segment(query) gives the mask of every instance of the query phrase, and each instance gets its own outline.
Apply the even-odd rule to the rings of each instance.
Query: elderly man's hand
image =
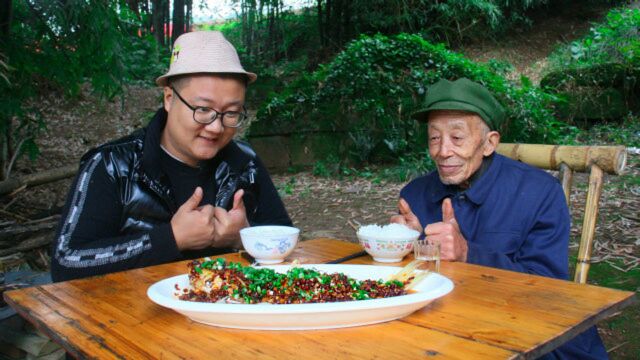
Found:
[[[214,236],[214,224],[213,220],[214,212],[214,207],[210,205],[199,207],[201,201],[203,196],[203,190],[198,186],[192,195],[177,211],[172,218],[170,222],[176,243],[179,250],[198,249],[209,247],[213,244]]]
[[[425,229],[426,240],[430,243],[440,243],[441,249],[441,259],[445,260],[466,262],[468,249],[467,242],[462,235],[459,228],[450,199],[446,197],[442,204],[443,221],[427,225]]]
[[[240,248],[242,247],[239,234],[239,231],[243,228],[250,226],[246,214],[246,210],[242,198],[244,194],[244,190],[239,190],[234,194],[233,207],[228,211],[220,207],[216,207],[214,211],[214,225],[215,229],[214,244],[215,247],[229,247]]]
[[[390,218],[390,223],[397,223],[405,225],[421,233],[422,233],[423,229],[416,215],[412,211],[408,203],[402,198],[400,198],[398,204],[398,209],[400,214],[394,215]]]

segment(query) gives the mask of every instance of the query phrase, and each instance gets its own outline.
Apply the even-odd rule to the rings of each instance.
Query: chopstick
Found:
[[[366,251],[363,250],[356,253],[351,254],[344,257],[333,260],[324,263],[327,264],[336,264],[340,263],[356,258],[363,256],[367,254]]]
[[[256,262],[255,258],[246,251],[244,250],[239,250],[238,252],[240,256],[241,257],[248,261],[250,265],[256,264]]]

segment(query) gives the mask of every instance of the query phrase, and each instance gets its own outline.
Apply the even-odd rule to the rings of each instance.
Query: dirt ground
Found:
[[[158,89],[130,87],[124,96],[113,101],[98,101],[86,88],[81,99],[65,100],[54,94],[39,100],[46,117],[47,131],[37,140],[42,153],[34,162],[24,159],[20,160],[15,171],[18,176],[76,163],[82,154],[90,148],[109,140],[128,134],[134,129],[142,126],[160,105],[161,95]],[[386,223],[391,215],[395,213],[398,193],[404,184],[382,181],[378,183],[362,178],[329,179],[314,176],[309,170],[292,174],[274,174],[273,179],[280,192],[295,225],[301,229],[303,239],[327,237],[356,241],[355,233],[359,224]],[[596,260],[610,261],[618,259],[624,268],[638,265],[637,259],[640,255],[640,186],[637,180],[640,173],[640,156],[632,155],[629,160],[629,168],[625,177],[607,176],[599,216],[594,256]],[[515,32],[499,43],[491,40],[466,46],[459,50],[473,59],[482,61],[495,58],[513,62],[516,71],[513,76],[523,73],[537,82],[544,64],[544,60],[558,43],[570,41],[581,36],[588,30],[591,21],[596,21],[603,11],[598,8],[568,17],[561,14],[544,19],[533,28]],[[5,224],[46,217],[59,213],[71,183],[69,179],[17,192],[0,199],[0,223]],[[572,195],[573,239],[578,239],[585,200],[586,176],[578,175]],[[32,266],[47,269],[47,256],[31,256],[29,262]]]

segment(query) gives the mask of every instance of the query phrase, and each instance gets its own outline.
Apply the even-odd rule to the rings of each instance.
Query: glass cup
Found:
[[[418,267],[419,270],[426,270],[434,272],[439,272],[440,268],[440,243],[432,244],[429,243],[425,240],[416,240],[414,243],[414,253],[415,259],[423,260],[425,262]]]

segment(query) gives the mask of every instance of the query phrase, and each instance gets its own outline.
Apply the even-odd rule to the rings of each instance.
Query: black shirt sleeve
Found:
[[[249,216],[249,222],[251,226],[266,225],[279,225],[292,226],[292,222],[266,168],[261,160],[256,155],[257,177],[256,181],[260,189],[258,195],[257,208],[255,214]]]
[[[81,167],[68,196],[56,237],[53,243],[51,273],[53,281],[62,281],[163,263],[180,259],[181,255],[178,249],[169,223],[159,224],[148,231],[125,235],[121,234],[122,205],[120,199],[120,192],[117,181],[108,173],[102,155],[98,153]]]

